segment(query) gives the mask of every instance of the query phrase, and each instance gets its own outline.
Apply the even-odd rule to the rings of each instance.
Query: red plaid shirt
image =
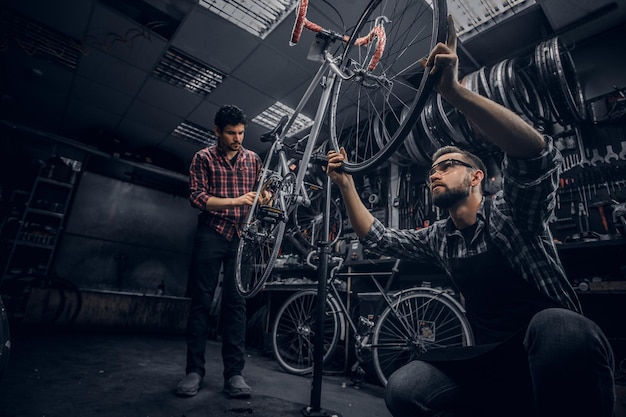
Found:
[[[233,162],[229,161],[223,151],[215,145],[198,151],[195,155],[190,166],[190,201],[192,206],[203,210],[202,221],[213,228],[230,241],[235,235],[240,233],[241,226],[244,221],[248,211],[248,206],[233,207],[223,210],[215,211],[205,210],[206,203],[211,197],[230,198],[235,198],[254,190],[255,184],[261,172],[262,164],[259,156],[255,153],[242,147]]]

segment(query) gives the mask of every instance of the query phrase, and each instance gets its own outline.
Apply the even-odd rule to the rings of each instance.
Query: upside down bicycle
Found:
[[[309,207],[311,200],[304,182],[308,167],[314,157],[322,127],[327,123],[330,127],[330,142],[335,150],[343,147],[347,150],[350,162],[343,164],[347,173],[361,172],[375,168],[384,162],[396,151],[415,123],[434,85],[434,79],[428,71],[424,71],[419,59],[430,52],[436,43],[444,41],[447,34],[447,9],[445,0],[420,1],[410,0],[371,0],[348,35],[322,28],[306,19],[308,0],[300,0],[296,10],[296,21],[292,32],[291,43],[297,43],[304,28],[315,31],[322,47],[320,53],[323,62],[292,115],[282,120],[274,130],[264,137],[273,143],[264,162],[256,196],[243,225],[237,255],[235,277],[239,293],[245,298],[253,297],[260,291],[270,275],[283,241],[287,221],[298,205]],[[284,142],[288,132],[317,87],[322,87],[322,94],[305,149],[296,157],[298,161],[294,170]],[[272,200],[262,205],[258,198],[266,190],[271,192]]]

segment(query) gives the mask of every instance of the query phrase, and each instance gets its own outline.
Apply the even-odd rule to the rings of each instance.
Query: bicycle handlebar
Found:
[[[350,36],[337,34],[330,31],[326,30],[321,26],[310,21],[306,18],[306,14],[308,6],[308,0],[300,0],[289,45],[293,46],[299,42],[303,28],[310,30],[316,33],[325,33],[330,39],[340,39],[347,44],[350,40]],[[368,70],[373,71],[376,67],[384,51],[386,43],[386,33],[382,22],[389,22],[385,17],[377,18],[374,26],[368,34],[354,40],[354,45],[359,46],[364,46],[376,39],[376,45],[372,56],[368,65]]]

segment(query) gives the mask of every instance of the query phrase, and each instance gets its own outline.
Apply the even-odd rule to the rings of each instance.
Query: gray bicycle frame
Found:
[[[294,188],[296,203],[287,208],[284,196],[280,196],[283,207],[291,211],[297,204],[310,205],[310,198],[304,184],[304,179],[307,171],[307,167],[318,139],[324,119],[328,110],[332,89],[337,76],[345,80],[351,79],[355,75],[348,75],[343,73],[335,62],[336,58],[326,51],[323,52],[324,60],[308,87],[293,113],[277,138],[273,142],[263,166],[262,175],[258,184],[263,184],[267,178],[273,159],[273,154],[278,154],[278,174],[283,177],[290,172],[289,165],[284,149],[284,140],[289,130],[317,87],[321,86],[323,91],[305,149],[298,168]],[[254,213],[250,209],[245,222],[246,227],[251,223]],[[256,205],[259,197],[257,193],[253,204]]]

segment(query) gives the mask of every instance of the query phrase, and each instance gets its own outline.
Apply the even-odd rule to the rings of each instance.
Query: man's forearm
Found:
[[[348,216],[350,220],[353,229],[359,238],[364,237],[369,231],[374,221],[374,217],[365,206],[362,202],[354,184],[351,178],[349,184],[345,185],[340,188]]]
[[[545,140],[539,132],[510,110],[493,101],[468,90],[457,83],[454,89],[443,96],[447,101],[454,106],[479,127],[488,139],[510,156],[521,158],[529,158],[538,155],[546,146]]]
[[[219,211],[234,207],[238,205],[236,198],[224,198],[212,196],[206,202],[205,206],[205,210],[212,211]]]

